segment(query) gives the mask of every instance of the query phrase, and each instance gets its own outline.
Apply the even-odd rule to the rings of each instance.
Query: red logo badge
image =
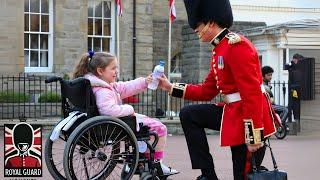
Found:
[[[42,129],[41,125],[33,125],[23,122],[17,124],[5,124],[4,137],[4,170],[4,177],[41,177],[42,175]]]

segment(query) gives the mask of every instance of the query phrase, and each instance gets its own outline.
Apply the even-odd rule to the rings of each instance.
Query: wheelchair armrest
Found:
[[[149,137],[150,133],[149,130],[151,129],[147,126],[143,125],[143,123],[139,123],[140,130],[141,131],[137,132],[137,128],[135,127],[137,127],[136,116],[123,116],[125,117],[120,117],[119,119],[126,123],[132,130],[138,139],[142,138]]]
[[[123,116],[125,117],[120,117],[119,119],[126,123],[133,131],[135,133],[137,132],[136,127],[137,127],[136,118],[135,116]]]

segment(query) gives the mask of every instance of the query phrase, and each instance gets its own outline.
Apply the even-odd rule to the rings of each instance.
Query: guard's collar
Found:
[[[211,40],[211,44],[215,47],[219,44],[224,37],[230,32],[227,28],[225,28]]]

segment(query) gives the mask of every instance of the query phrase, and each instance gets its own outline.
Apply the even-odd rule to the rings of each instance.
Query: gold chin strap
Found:
[[[205,26],[199,33],[199,38],[201,39],[202,38],[204,34],[206,34],[209,28],[210,24],[209,21]]]

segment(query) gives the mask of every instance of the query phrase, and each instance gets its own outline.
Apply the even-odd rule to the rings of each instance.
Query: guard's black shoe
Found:
[[[201,175],[197,177],[196,180],[219,180],[216,176],[214,177],[208,177]]]
[[[210,180],[208,178],[202,175],[201,175],[197,177],[196,180]]]

